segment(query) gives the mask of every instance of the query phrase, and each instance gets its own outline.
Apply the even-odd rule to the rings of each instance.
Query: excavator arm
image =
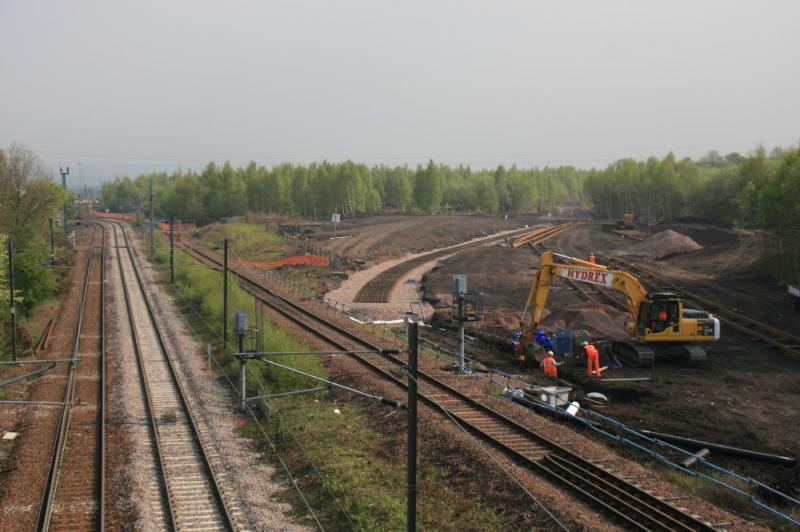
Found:
[[[621,292],[625,295],[630,319],[628,324],[629,334],[634,334],[638,317],[639,309],[642,302],[647,299],[648,293],[636,277],[625,271],[613,269],[576,258],[548,251],[542,254],[536,278],[531,287],[526,306],[531,310],[531,324],[533,328],[537,327],[541,320],[544,307],[548,297],[550,287],[553,281],[553,277],[562,277],[578,282],[582,282],[609,287]],[[554,263],[554,257],[559,258],[563,263]]]

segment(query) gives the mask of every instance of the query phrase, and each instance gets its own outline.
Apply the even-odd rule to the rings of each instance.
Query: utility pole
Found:
[[[174,250],[174,217],[170,219],[170,267],[171,283],[175,283],[175,273]]]
[[[248,316],[247,311],[236,311],[235,318],[235,328],[238,340],[238,353],[245,353],[244,344],[248,329]],[[246,359],[240,356],[239,377],[240,405],[241,412],[246,413]]]
[[[53,217],[49,218],[50,244],[50,267],[54,266],[54,228]]]
[[[458,346],[459,362],[459,371],[463,373],[465,366],[465,326],[464,303],[464,294],[458,294],[458,312],[459,334]]]
[[[15,301],[14,278],[13,253],[13,242],[9,238],[7,244],[9,279],[10,305],[11,331],[12,355],[12,359],[15,363],[17,360],[16,324]]]
[[[464,305],[465,295],[467,292],[467,280],[465,275],[461,274],[457,274],[452,277],[453,283],[453,297],[457,304],[457,314],[456,318],[458,322],[458,346],[459,372],[463,372],[465,367],[464,338],[464,331],[466,319]]]
[[[66,171],[60,166],[59,171],[62,177],[62,185],[66,193],[67,190],[66,181],[66,176],[70,174],[69,168],[67,165]],[[67,220],[67,202],[66,198],[63,207],[63,221],[64,233],[66,236],[68,231]]]
[[[407,532],[416,532],[417,466],[417,367],[418,345],[418,317],[412,312],[404,314],[408,329],[408,384],[407,388],[408,420],[408,435],[407,452],[408,456],[407,469]]]
[[[155,245],[154,247],[153,224],[152,226],[154,216],[153,205],[154,196],[153,191],[153,181],[151,176],[149,183],[149,224],[150,246],[150,256],[153,257]]]
[[[228,305],[228,238],[224,238],[223,277],[223,349],[227,347],[228,333],[227,327]]]

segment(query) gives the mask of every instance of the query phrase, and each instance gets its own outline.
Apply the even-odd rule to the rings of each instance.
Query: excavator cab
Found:
[[[638,319],[636,336],[642,337],[652,334],[662,333],[668,330],[667,334],[671,333],[680,334],[680,319],[682,308],[682,303],[675,293],[658,293],[656,294],[651,294],[647,300],[642,301],[639,310],[639,319]]]
[[[705,342],[718,340],[720,336],[720,327],[719,320],[708,312],[684,308],[682,300],[675,293],[651,293],[640,305],[635,335],[640,341],[651,342],[675,342],[677,337],[680,341],[691,342]]]

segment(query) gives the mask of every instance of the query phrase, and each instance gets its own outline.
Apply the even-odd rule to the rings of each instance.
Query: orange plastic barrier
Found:
[[[309,265],[321,267],[329,267],[329,257],[316,255],[301,255],[297,256],[292,256],[278,261],[265,263],[256,263],[239,258],[236,259],[236,267],[243,266],[259,269],[273,269],[288,265],[294,266],[299,265]]]
[[[136,221],[137,217],[136,214],[113,213],[111,212],[101,212],[91,209],[88,212],[89,216],[101,218],[116,219],[130,221]]]

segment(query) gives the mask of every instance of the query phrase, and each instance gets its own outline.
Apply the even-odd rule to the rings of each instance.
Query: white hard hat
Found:
[[[589,342],[587,341],[583,341],[581,345],[585,346],[589,344]]]
[[[553,355],[554,355],[553,351],[548,351],[547,354],[552,356]]]

